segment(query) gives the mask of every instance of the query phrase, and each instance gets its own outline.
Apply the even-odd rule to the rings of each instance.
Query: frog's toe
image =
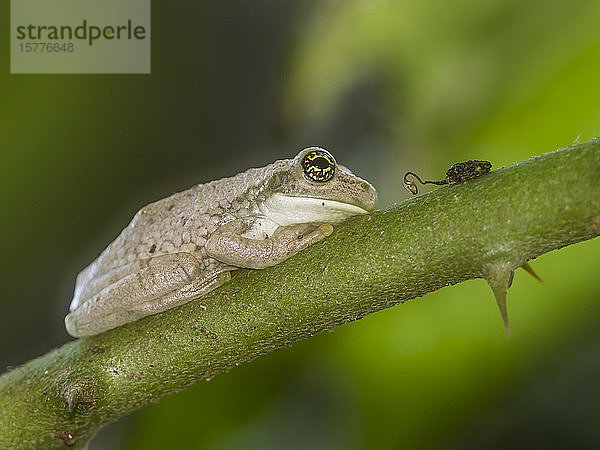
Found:
[[[317,229],[318,232],[325,237],[326,237],[332,234],[334,230],[333,226],[330,224],[321,224]]]

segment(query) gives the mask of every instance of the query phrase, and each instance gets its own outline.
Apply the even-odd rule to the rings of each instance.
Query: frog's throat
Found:
[[[271,220],[281,226],[286,226],[301,223],[339,223],[355,215],[368,214],[367,210],[351,204],[332,200],[306,197],[294,197],[276,193],[267,198],[260,208],[261,213]]]

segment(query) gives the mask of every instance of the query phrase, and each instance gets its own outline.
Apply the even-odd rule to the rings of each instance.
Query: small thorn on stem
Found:
[[[510,328],[508,314],[507,310],[506,297],[507,289],[502,287],[497,287],[491,286],[502,318],[507,337],[510,337]]]
[[[494,294],[503,322],[507,337],[510,337],[510,329],[507,309],[506,298],[507,291],[511,284],[514,274],[514,272],[510,265],[503,263],[498,263],[488,268],[488,274],[485,278],[488,284],[491,288]]]
[[[529,263],[526,263],[521,266],[526,272],[527,272],[531,275],[542,284],[545,284],[542,278],[537,274]]]

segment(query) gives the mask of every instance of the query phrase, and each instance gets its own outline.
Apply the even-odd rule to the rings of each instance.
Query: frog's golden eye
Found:
[[[329,153],[323,150],[312,150],[306,154],[302,160],[302,165],[305,176],[310,180],[317,182],[327,182],[334,176],[335,170],[335,161]]]

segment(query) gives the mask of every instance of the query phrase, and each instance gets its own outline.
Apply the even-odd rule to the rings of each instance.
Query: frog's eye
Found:
[[[312,150],[305,155],[301,162],[305,176],[310,180],[317,182],[327,182],[334,176],[335,170],[335,161],[329,153],[323,150]]]

